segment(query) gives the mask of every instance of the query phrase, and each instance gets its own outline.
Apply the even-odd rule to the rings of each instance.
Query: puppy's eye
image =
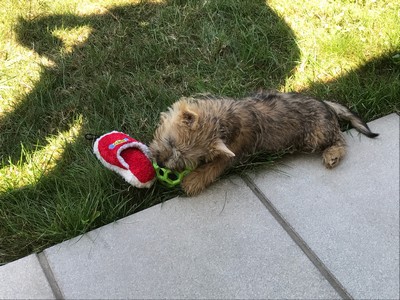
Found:
[[[205,164],[207,162],[206,157],[203,156],[199,158],[199,164]]]
[[[168,141],[168,145],[172,148],[175,148],[175,143],[174,139],[170,138],[168,138],[167,143]]]

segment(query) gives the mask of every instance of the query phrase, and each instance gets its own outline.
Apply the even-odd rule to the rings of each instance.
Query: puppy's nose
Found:
[[[165,164],[163,162],[159,161],[157,161],[157,165],[161,168],[165,168]]]

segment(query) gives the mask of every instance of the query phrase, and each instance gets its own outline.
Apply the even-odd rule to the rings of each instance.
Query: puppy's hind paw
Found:
[[[326,168],[331,169],[337,166],[344,155],[345,154],[345,150],[344,147],[333,147],[326,149],[323,153],[323,162]]]
[[[341,160],[337,157],[330,157],[329,159],[325,158],[324,157],[323,162],[326,168],[330,169],[334,168],[339,162]]]

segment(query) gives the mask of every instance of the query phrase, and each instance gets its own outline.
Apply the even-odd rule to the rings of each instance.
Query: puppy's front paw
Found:
[[[182,181],[181,186],[184,191],[188,196],[192,196],[197,195],[207,186],[202,182],[201,177],[196,171],[193,171],[187,175]]]
[[[220,176],[227,166],[229,166],[231,159],[222,157],[222,158],[214,160],[214,161],[201,166],[196,169],[187,175],[183,180],[181,185],[186,194],[190,196],[197,195],[208,186],[214,182]]]

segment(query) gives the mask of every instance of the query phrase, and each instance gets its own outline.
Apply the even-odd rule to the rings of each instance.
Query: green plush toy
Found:
[[[181,183],[181,181],[191,170],[187,169],[181,172],[173,171],[169,169],[159,167],[156,162],[153,162],[153,166],[155,170],[157,179],[164,185],[170,188],[171,188]]]

